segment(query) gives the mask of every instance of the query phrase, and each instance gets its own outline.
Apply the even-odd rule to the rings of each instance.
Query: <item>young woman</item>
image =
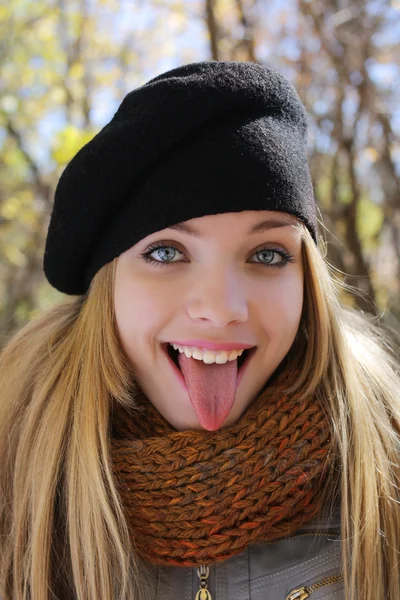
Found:
[[[58,184],[45,250],[44,270],[51,285],[72,297],[30,322],[6,344],[0,359],[0,557],[0,594],[4,600],[173,600],[322,600],[400,600],[400,507],[399,476],[400,382],[394,348],[385,333],[366,316],[340,306],[338,282],[332,277],[317,228],[316,212],[306,154],[307,116],[295,90],[280,73],[258,64],[213,61],[187,65],[167,72],[127,95],[111,121],[69,163]]]

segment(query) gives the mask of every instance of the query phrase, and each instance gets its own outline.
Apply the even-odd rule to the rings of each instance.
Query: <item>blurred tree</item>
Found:
[[[0,170],[0,331],[12,331],[38,310],[55,301],[60,295],[45,282],[42,270],[42,256],[55,185],[65,165],[78,149],[92,137],[99,128],[93,120],[92,105],[101,110],[106,101],[112,107],[127,90],[121,90],[121,84],[128,70],[137,77],[136,66],[141,63],[134,45],[135,37],[129,34],[123,39],[111,39],[100,30],[109,17],[118,18],[118,5],[114,2],[103,1],[90,10],[87,0],[67,3],[63,0],[30,3],[23,0],[13,0],[8,7],[0,8],[1,65],[0,70],[0,143],[2,148]]]
[[[315,91],[304,85],[300,87],[317,128],[321,131],[331,130],[331,152],[327,153],[317,150],[319,157],[315,164],[324,163],[331,185],[323,195],[320,187],[319,202],[331,232],[343,241],[342,252],[338,248],[329,254],[338,267],[337,258],[340,254],[341,268],[351,275],[351,283],[366,294],[357,297],[357,304],[361,309],[379,311],[386,302],[399,317],[400,268],[400,188],[394,160],[395,138],[391,122],[396,90],[385,89],[384,83],[373,76],[379,66],[391,65],[394,75],[400,66],[393,42],[386,43],[397,29],[398,36],[400,20],[396,19],[388,1],[375,2],[336,0],[322,3],[299,0],[301,39],[314,40],[322,50],[317,56],[307,51],[307,43],[302,44],[300,77],[312,78],[321,98],[331,98],[324,111],[315,112]],[[382,244],[393,258],[390,280],[381,277],[380,265],[377,261],[377,250]],[[316,72],[326,73],[323,80]],[[314,169],[314,178],[318,182],[318,174]]]

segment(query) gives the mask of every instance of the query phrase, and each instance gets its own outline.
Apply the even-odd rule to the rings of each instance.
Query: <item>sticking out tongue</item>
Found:
[[[199,420],[201,425],[207,430],[211,431],[218,430],[230,412],[235,400],[237,384],[237,359],[221,364],[206,364],[201,360],[186,357],[184,353],[179,353],[178,359],[189,394],[190,400]]]

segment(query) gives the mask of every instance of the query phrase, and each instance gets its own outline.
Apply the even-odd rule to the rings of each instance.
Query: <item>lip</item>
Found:
[[[198,340],[188,340],[180,341],[176,340],[167,342],[170,344],[175,344],[181,346],[186,346],[191,347],[195,346],[201,348],[217,351],[228,351],[236,349],[248,349],[253,348],[257,345],[237,342],[220,343],[196,339]]]
[[[188,389],[185,382],[183,375],[181,371],[176,365],[169,355],[168,352],[168,343],[163,343],[162,348],[166,356],[168,361],[174,372],[177,377],[180,384],[187,393],[189,393]],[[247,345],[247,348],[250,348],[249,352],[240,368],[237,373],[236,389],[238,389],[241,381],[256,350],[256,347]],[[174,343],[179,343],[177,342],[171,342]]]

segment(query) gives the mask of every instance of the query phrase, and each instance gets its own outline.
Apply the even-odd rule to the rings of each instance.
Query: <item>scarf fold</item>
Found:
[[[316,398],[303,399],[283,393],[283,379],[279,377],[277,383],[262,390],[236,423],[219,431],[192,430],[178,431],[167,422],[139,389],[134,394],[135,409],[129,411],[116,402],[112,420],[112,454],[114,469],[134,548],[139,556],[154,564],[192,567],[222,561],[243,551],[249,544],[275,540],[292,534],[302,525],[316,516],[322,507],[323,494],[329,473],[328,464],[332,436],[325,412]]]

